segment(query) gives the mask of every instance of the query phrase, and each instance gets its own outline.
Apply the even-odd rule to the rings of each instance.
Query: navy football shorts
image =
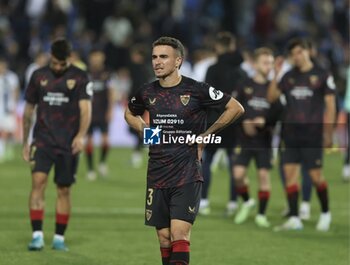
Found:
[[[202,182],[198,181],[197,182],[189,183],[179,187],[174,187],[162,189],[147,188],[146,195],[145,220],[145,224],[149,226],[153,226],[158,229],[170,227],[170,223],[172,219],[178,219],[193,224],[198,212],[201,195]]]
[[[233,161],[234,165],[239,165],[247,167],[252,159],[256,160],[255,161],[256,167],[259,169],[265,168],[266,169],[271,169],[272,165],[272,149],[270,148],[260,148],[254,149],[248,148],[250,149],[236,147],[234,151],[233,157]]]
[[[78,155],[64,154],[58,153],[51,149],[39,148],[32,144],[30,152],[30,161],[32,173],[39,172],[47,173],[48,175],[53,165],[55,170],[54,175],[54,181],[57,185],[64,186],[68,186],[72,185],[75,181],[75,176],[77,171],[78,161]]]

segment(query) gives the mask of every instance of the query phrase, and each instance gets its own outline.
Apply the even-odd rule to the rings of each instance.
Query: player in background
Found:
[[[86,73],[70,64],[69,57],[71,50],[70,44],[64,39],[58,39],[51,44],[51,56],[49,65],[38,69],[32,75],[25,93],[25,105],[23,121],[23,148],[22,152],[24,160],[30,164],[32,175],[32,186],[29,199],[30,218],[32,229],[32,239],[28,246],[28,250],[41,250],[44,246],[43,224],[45,203],[44,196],[50,170],[54,165],[54,180],[57,192],[55,233],[52,243],[52,249],[64,251],[68,250],[65,244],[64,236],[68,223],[71,209],[70,194],[71,186],[75,181],[75,177],[78,164],[78,155],[83,149],[85,136],[90,124],[91,116],[91,101],[92,89]],[[29,134],[32,124],[34,111],[36,115],[36,121],[34,127],[32,144],[29,141]]]
[[[97,176],[94,165],[94,150],[93,133],[98,129],[101,133],[101,149],[98,167],[97,166],[98,172],[101,177],[106,177],[108,174],[107,158],[109,150],[109,143],[108,130],[109,124],[112,118],[113,108],[115,100],[115,94],[113,89],[110,85],[110,75],[105,66],[105,55],[103,51],[99,50],[92,50],[89,55],[88,62],[88,74],[93,86],[92,109],[92,115],[91,124],[89,129],[85,151],[87,159],[88,172],[86,178],[91,181],[95,180]]]
[[[45,52],[41,51],[39,51],[35,56],[34,60],[31,64],[30,63],[26,69],[25,74],[25,88],[29,83],[30,79],[33,72],[39,68],[46,66],[49,60],[49,54]]]
[[[317,192],[321,207],[321,214],[316,229],[320,231],[328,231],[331,223],[331,214],[329,210],[328,188],[327,183],[322,174],[322,152],[323,147],[331,147],[332,141],[333,126],[335,121],[335,86],[333,77],[324,70],[312,62],[307,44],[301,39],[292,39],[288,44],[287,49],[293,62],[294,68],[284,75],[281,81],[277,84],[276,77],[271,81],[268,91],[268,98],[269,102],[273,102],[279,99],[280,95],[284,95],[286,100],[286,104],[282,127],[281,157],[286,181],[286,190],[290,212],[290,218],[281,226],[276,228],[276,230],[295,230],[302,229],[303,225],[299,217],[298,208],[299,187],[298,182],[298,177],[300,170],[300,164],[303,163],[308,170]],[[274,75],[278,75],[280,69],[276,66]]]
[[[169,37],[161,37],[153,43],[152,60],[153,69],[158,80],[143,86],[136,95],[132,97],[125,112],[125,118],[129,125],[141,134],[147,125],[141,116],[145,110],[149,111],[152,133],[151,138],[157,136],[157,143],[160,138],[159,134],[164,132],[164,137],[177,136],[170,131],[186,131],[178,134],[186,138],[187,133],[202,137],[209,137],[238,118],[244,111],[241,105],[231,97],[208,85],[180,75],[179,70],[184,57],[184,47],[179,40]],[[190,233],[197,214],[200,200],[201,187],[203,180],[201,172],[201,160],[203,148],[203,143],[169,143],[159,142],[159,144],[150,145],[147,178],[147,188],[146,201],[145,224],[155,227],[159,241],[163,265],[186,265],[190,263]],[[215,106],[225,106],[223,113],[213,125],[206,130],[206,109]]]
[[[5,58],[0,58],[0,124],[0,163],[9,160],[13,159],[14,155],[14,137],[17,126],[16,123],[16,109],[19,96],[19,79],[16,73],[8,69],[8,64]]]
[[[301,201],[299,212],[299,216],[301,220],[309,220],[311,217],[311,206],[310,204],[312,192],[312,181],[307,168],[305,167],[302,161],[301,168],[302,181],[301,184],[302,188],[301,191],[302,203]],[[314,42],[310,39],[305,39],[305,43],[309,51],[310,57],[312,61],[315,65],[320,66],[317,58],[318,54],[317,48]],[[277,80],[280,81],[284,74],[291,70],[293,67],[291,59],[289,55],[284,61],[281,57],[277,58],[277,61],[281,60],[280,62],[282,63],[280,72],[278,74]],[[283,169],[282,161],[280,160],[279,168],[280,174],[282,181],[284,187],[286,182]],[[288,217],[290,215],[288,207],[283,211],[283,216]]]
[[[225,93],[231,95],[235,93],[235,89],[240,81],[246,77],[244,73],[240,68],[243,59],[239,52],[236,49],[236,42],[234,36],[229,32],[219,32],[216,37],[215,42],[215,49],[217,56],[217,62],[209,67],[206,74],[205,82],[214,87],[219,89]],[[209,192],[212,172],[211,171],[211,166],[219,148],[224,148],[228,163],[229,181],[229,200],[226,207],[226,216],[232,216],[237,208],[236,198],[237,199],[232,170],[232,151],[235,145],[235,129],[236,125],[232,124],[223,130],[219,134],[222,138],[222,142],[220,145],[214,144],[208,144],[205,149],[203,155],[203,165],[202,163],[204,183],[203,183],[199,214],[204,215],[210,214],[210,209]],[[208,127],[215,122],[222,112],[223,109],[213,108],[208,111]]]
[[[251,211],[255,205],[255,201],[250,198],[249,189],[249,180],[247,174],[247,169],[251,160],[255,160],[255,164],[257,168],[259,208],[255,220],[256,225],[260,227],[267,228],[270,224],[265,214],[271,191],[270,173],[272,158],[272,134],[274,126],[282,110],[282,105],[277,102],[271,105],[267,100],[267,90],[269,83],[268,77],[274,66],[274,58],[272,50],[268,48],[262,47],[254,51],[253,58],[255,73],[253,77],[247,79],[238,87],[236,99],[242,104],[246,113],[242,116],[239,129],[237,133],[237,145],[235,149],[233,160],[234,166],[233,168],[237,191],[238,195],[243,198],[243,202],[233,221],[237,224],[241,224],[247,220]]]
[[[142,44],[136,44],[131,47],[130,52],[130,62],[128,67],[131,81],[131,86],[129,96],[129,101],[137,91],[142,85],[154,79],[154,76],[151,69],[146,62],[147,58],[147,48]],[[142,136],[138,134],[139,133],[129,126],[129,130],[136,140],[136,144],[135,144],[131,158],[131,163],[134,168],[138,168],[142,166],[143,160],[143,141]]]

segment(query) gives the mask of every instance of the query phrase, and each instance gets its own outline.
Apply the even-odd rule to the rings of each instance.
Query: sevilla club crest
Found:
[[[75,87],[76,83],[76,80],[72,79],[68,79],[66,82],[68,89],[71,90]]]
[[[181,103],[185,106],[188,105],[188,104],[190,100],[190,95],[180,95],[180,99]]]
[[[318,83],[319,79],[317,75],[311,75],[310,77],[310,81],[311,85],[316,85]]]
[[[152,210],[150,210],[146,209],[146,214],[145,212],[147,221],[149,221],[151,219],[152,215]]]
[[[47,86],[48,82],[48,80],[47,79],[44,79],[40,80],[40,85],[43,87]]]

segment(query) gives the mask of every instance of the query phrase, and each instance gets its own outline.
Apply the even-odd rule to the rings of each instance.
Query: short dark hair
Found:
[[[305,40],[306,39],[298,38],[294,38],[290,40],[289,40],[287,44],[287,49],[288,53],[292,53],[291,52],[294,48],[298,46],[304,49],[309,49],[309,45],[308,44]]]
[[[54,41],[51,46],[51,54],[56,58],[59,60],[66,60],[70,55],[72,51],[72,48],[70,43],[65,39],[58,39]]]
[[[267,47],[260,47],[262,48],[258,48],[254,50],[253,57],[254,61],[255,61],[262,55],[269,55],[273,56],[274,54],[272,50],[273,49],[271,49]]]
[[[236,40],[234,36],[231,32],[225,31],[223,31],[218,33],[215,40],[216,44],[217,44],[227,49],[233,44],[234,45],[236,44]]]
[[[168,37],[164,36],[166,37],[161,37],[154,42],[153,43],[152,47],[154,48],[156,46],[165,45],[173,47],[178,53],[180,56],[180,57],[184,58],[185,54],[185,49],[183,45],[178,39],[172,37]]]

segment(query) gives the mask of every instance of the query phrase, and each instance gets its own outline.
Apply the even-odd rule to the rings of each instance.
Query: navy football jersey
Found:
[[[207,109],[214,106],[226,105],[231,97],[214,88],[205,83],[198,82],[192,79],[183,76],[181,82],[177,85],[173,87],[161,87],[159,81],[155,81],[142,87],[136,95],[132,97],[129,103],[129,109],[135,115],[142,115],[146,109],[149,111],[150,121],[150,127],[154,128],[158,126],[161,130],[162,141],[158,144],[154,144],[150,146],[147,178],[149,187],[160,188],[177,187],[189,183],[197,181],[203,181],[201,170],[201,165],[198,159],[197,148],[196,144],[192,145],[176,142],[179,137],[185,137],[188,135],[199,135],[205,131],[206,125]]]
[[[71,147],[72,141],[79,130],[80,122],[80,114],[79,101],[83,99],[90,99],[92,94],[92,88],[88,80],[87,73],[73,66],[69,66],[65,72],[61,75],[55,75],[48,65],[35,71],[32,76],[25,93],[25,99],[29,104],[37,105],[36,114],[36,122],[34,127],[33,140],[36,146],[43,148],[53,148],[56,152],[71,153]]]
[[[105,71],[100,71],[102,72],[90,72],[89,74],[90,80],[92,83],[93,92],[92,105],[92,123],[97,122],[106,122],[106,114],[108,110],[110,102],[109,101],[109,89],[110,89],[108,84],[109,82],[109,73]]]
[[[277,121],[271,121],[271,111],[276,111],[276,107],[281,104],[278,102],[271,104],[267,101],[267,91],[269,83],[262,84],[256,83],[252,78],[248,78],[237,88],[237,100],[241,103],[245,110],[245,112],[241,118],[242,121],[246,119],[253,119],[257,117],[261,117],[265,118],[265,125],[261,128],[257,128],[257,135],[252,137],[245,134],[242,127],[242,124],[240,124],[237,136],[238,137],[237,141],[240,146],[250,148],[270,148],[271,146],[272,131],[274,123]],[[277,106],[273,108],[273,106]]]
[[[302,139],[306,141],[322,142],[322,137],[323,119],[324,115],[325,103],[324,97],[329,94],[335,94],[335,84],[332,76],[328,74],[325,70],[318,66],[314,66],[309,72],[300,72],[299,68],[294,68],[285,74],[279,84],[280,89],[285,96],[286,101],[286,105],[283,122],[283,128],[282,133],[284,138],[295,138]]]

